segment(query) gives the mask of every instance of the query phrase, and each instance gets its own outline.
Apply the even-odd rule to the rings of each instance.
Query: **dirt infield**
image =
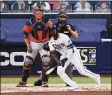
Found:
[[[27,87],[16,87],[16,85],[15,84],[11,84],[7,85],[8,84],[2,84],[1,87],[1,95],[111,95],[111,84],[102,84],[100,87],[94,84],[80,84],[78,89],[74,90],[68,90],[65,86],[64,84],[49,84],[49,87],[48,88],[38,87],[34,87],[33,85],[29,84],[28,83]]]
[[[5,94],[2,93],[1,95],[111,95],[111,92],[109,91],[83,91],[85,92],[77,91],[62,91],[64,92],[56,91],[58,92],[54,91],[56,92],[22,92],[16,93],[18,92],[14,93],[3,93]]]

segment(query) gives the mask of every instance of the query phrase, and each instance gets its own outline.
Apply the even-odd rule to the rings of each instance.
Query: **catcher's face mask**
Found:
[[[58,16],[58,21],[61,23],[66,23],[67,19],[67,18],[66,14],[62,14]]]
[[[39,6],[35,4],[34,8],[33,6],[33,11],[35,16],[37,20],[41,20],[43,15],[44,7],[43,6]]]

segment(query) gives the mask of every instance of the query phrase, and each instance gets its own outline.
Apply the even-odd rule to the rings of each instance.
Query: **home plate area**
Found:
[[[79,84],[79,88],[77,89],[71,89],[71,90],[66,87],[65,84],[49,84],[49,87],[34,86],[31,84],[27,84],[27,87],[16,87],[16,85],[14,84],[1,84],[1,93],[17,92],[42,92],[57,91],[111,91],[111,84],[101,84],[101,86],[99,86],[95,84]]]

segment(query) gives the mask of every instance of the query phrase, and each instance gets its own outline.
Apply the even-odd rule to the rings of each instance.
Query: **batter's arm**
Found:
[[[66,57],[69,59],[74,52],[74,46],[72,42],[68,36],[66,36],[65,43],[65,44],[68,49],[68,51]]]

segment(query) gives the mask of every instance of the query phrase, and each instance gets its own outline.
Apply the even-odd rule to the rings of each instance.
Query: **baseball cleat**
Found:
[[[43,82],[41,86],[44,87],[49,87],[47,82],[44,82],[44,84]]]
[[[66,84],[66,87],[70,87],[70,85],[68,84]]]
[[[64,90],[71,91],[77,90],[78,88],[79,87],[72,88],[74,87],[65,87]]]
[[[100,77],[99,73],[96,80],[96,81],[99,86],[101,85]]]
[[[17,87],[26,87],[26,84],[28,83],[21,81],[20,81],[18,85],[17,83]]]
[[[42,81],[40,80],[36,80],[38,81],[34,82],[34,86],[41,86],[42,85]]]

